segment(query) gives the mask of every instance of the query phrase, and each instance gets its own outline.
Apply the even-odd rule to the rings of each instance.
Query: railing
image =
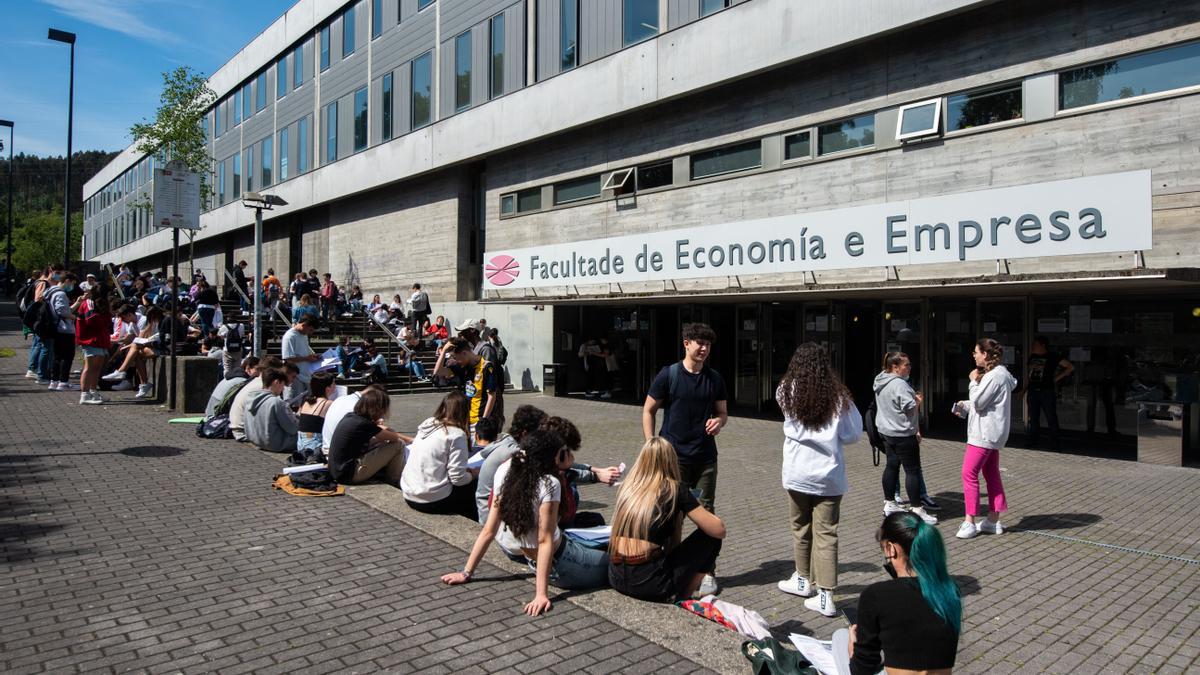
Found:
[[[106,263],[105,266],[110,278],[122,301],[127,300],[127,297],[118,279],[118,275],[114,271],[111,263]]]
[[[239,296],[248,306],[252,308],[254,303],[246,293],[244,289],[240,288],[231,270],[227,269],[223,272],[230,283],[237,291]],[[293,324],[289,317],[279,308],[279,303],[278,301],[272,305],[271,309],[274,315],[272,318],[272,324],[274,324],[274,316],[276,316],[286,325],[291,328]]]
[[[387,360],[393,364],[391,346],[393,343],[405,352],[406,361],[410,361],[415,357],[412,349],[401,340],[397,334],[393,333],[387,325],[377,320],[369,311],[366,315],[372,323],[373,323],[390,338],[389,347],[387,356]],[[415,379],[410,366],[407,374],[407,382],[410,393]]]

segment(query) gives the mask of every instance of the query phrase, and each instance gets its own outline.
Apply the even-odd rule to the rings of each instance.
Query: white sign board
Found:
[[[509,250],[495,250],[485,253],[484,290],[493,290],[827,270],[1147,250],[1151,248],[1151,171],[1143,170],[754,220]]]
[[[153,222],[156,227],[199,230],[200,200],[200,177],[198,173],[188,171],[180,164],[173,162],[165,169],[155,169],[154,174],[153,207]]]

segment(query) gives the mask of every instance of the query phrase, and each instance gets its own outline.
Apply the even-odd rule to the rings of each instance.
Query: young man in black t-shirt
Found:
[[[1038,443],[1040,428],[1040,416],[1044,411],[1055,451],[1060,450],[1060,430],[1056,409],[1056,389],[1057,383],[1069,376],[1074,370],[1073,364],[1057,352],[1049,351],[1047,337],[1037,336],[1032,341],[1027,366],[1027,375],[1024,385],[1026,393],[1027,415],[1027,427],[1026,442],[1028,446],[1035,447]]]
[[[643,434],[647,440],[655,435],[655,416],[660,407],[664,411],[662,424],[658,434],[674,446],[679,460],[682,483],[689,489],[699,490],[699,502],[712,513],[714,507],[717,472],[717,452],[715,437],[727,422],[727,397],[725,385],[719,373],[706,365],[716,335],[707,324],[694,323],[684,327],[683,334],[684,359],[663,368],[651,383],[644,405],[642,417]],[[715,581],[708,575],[700,589],[715,592]]]

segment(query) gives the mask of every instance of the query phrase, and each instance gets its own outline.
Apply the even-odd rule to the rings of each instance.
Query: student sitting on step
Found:
[[[263,389],[252,394],[247,402],[244,422],[247,440],[262,449],[274,452],[293,452],[297,446],[298,421],[288,404],[281,398],[289,377],[283,369],[268,369],[261,376]]]
[[[400,483],[406,501],[413,509],[424,513],[460,515],[474,521],[478,517],[474,497],[476,485],[476,472],[466,467],[470,452],[467,399],[460,392],[451,392],[444,397],[434,415],[421,423],[409,448],[409,454]]]

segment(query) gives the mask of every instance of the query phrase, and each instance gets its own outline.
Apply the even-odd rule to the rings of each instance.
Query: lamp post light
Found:
[[[13,186],[13,158],[14,122],[7,120],[0,120],[0,127],[6,127],[10,130],[8,173],[7,206],[8,213],[7,224],[7,239],[5,263],[6,272],[4,282],[6,290],[10,292],[13,278],[12,265],[12,240],[13,218],[13,201],[14,197]]]
[[[68,44],[70,45],[70,56],[67,145],[66,160],[66,173],[64,195],[64,217],[63,262],[64,268],[69,268],[70,248],[70,211],[73,111],[74,48],[76,40],[76,34],[51,28],[48,33],[48,39]]]
[[[253,301],[253,355],[262,358],[261,348],[262,344],[261,330],[262,324],[262,294],[261,290],[262,278],[262,211],[271,210],[275,206],[282,206],[287,205],[287,201],[276,195],[266,195],[255,192],[245,192],[242,197],[243,207],[255,209],[254,247],[255,251],[255,260],[254,275],[251,285],[251,290],[254,294]]]

